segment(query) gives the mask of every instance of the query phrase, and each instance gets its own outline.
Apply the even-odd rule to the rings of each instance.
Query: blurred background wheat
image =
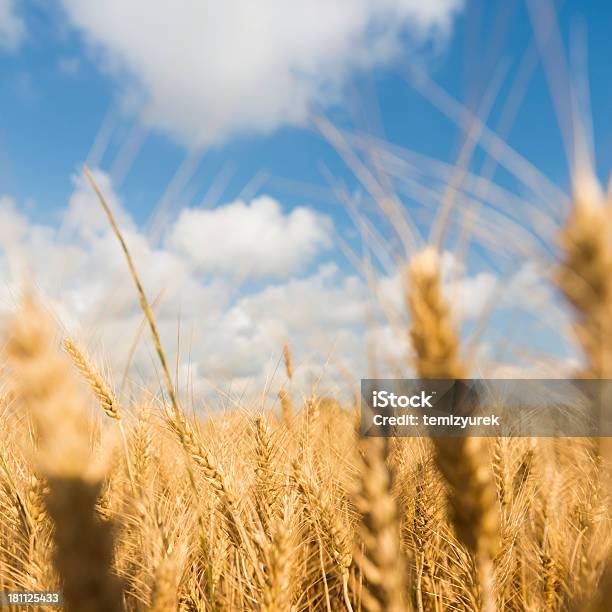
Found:
[[[283,347],[286,381],[279,391],[280,409],[244,405],[206,417],[183,410],[169,370],[153,314],[121,232],[93,177],[88,174],[126,257],[158,355],[164,392],[145,391],[123,404],[98,366],[59,326],[35,295],[28,291],[6,330],[2,375],[0,471],[0,588],[7,590],[63,590],[67,610],[369,610],[486,610],[607,610],[610,600],[609,458],[606,440],[500,438],[424,439],[359,439],[359,405],[313,394],[294,406],[291,388],[294,367],[289,345]],[[603,194],[577,183],[574,209],[560,235],[561,250],[555,279],[575,311],[575,331],[585,355],[584,377],[608,377],[610,257],[610,203]],[[424,378],[469,377],[470,366],[441,286],[439,253],[431,246],[411,256],[405,269],[406,299],[415,373]]]

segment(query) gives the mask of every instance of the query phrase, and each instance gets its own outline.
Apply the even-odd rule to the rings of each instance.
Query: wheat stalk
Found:
[[[415,586],[415,594],[417,602],[417,611],[424,612],[424,603],[428,598],[422,588],[424,580],[432,567],[432,562],[429,551],[429,543],[436,527],[435,522],[436,493],[433,489],[435,481],[430,458],[426,457],[418,462],[414,475],[415,486],[414,505],[414,513],[412,523],[412,537],[416,551],[417,578]]]
[[[215,489],[221,493],[229,504],[233,505],[235,498],[229,491],[220,473],[199,441],[181,411],[171,378],[166,358],[161,342],[156,322],[129,250],[112,212],[105,198],[88,169],[84,168],[85,175],[93,188],[125,255],[129,270],[138,293],[142,310],[148,323],[155,348],[161,365],[167,393],[171,403],[171,411],[166,411],[166,416],[170,429],[175,433],[188,456],[202,469],[207,480]]]

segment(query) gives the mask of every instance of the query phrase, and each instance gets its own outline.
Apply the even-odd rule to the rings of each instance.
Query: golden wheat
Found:
[[[451,506],[454,526],[461,540],[477,558],[483,595],[483,609],[489,612],[495,609],[492,579],[492,561],[496,555],[499,530],[498,508],[492,474],[488,463],[489,455],[485,439],[474,437],[434,438],[437,466],[449,485],[449,501]],[[440,263],[436,252],[430,247],[413,257],[409,270],[407,300],[411,317],[410,334],[415,355],[415,370],[422,379],[461,379],[466,377],[466,369],[461,360],[458,339],[446,304],[442,295]]]
[[[84,379],[88,383],[99,402],[101,407],[108,416],[114,419],[120,419],[119,403],[114,392],[93,364],[91,360],[86,357],[73,340],[66,338],[63,343],[65,350]]]
[[[105,411],[124,431],[124,454],[118,453],[112,433],[116,425],[99,412],[89,413],[56,342],[54,325],[34,302],[27,299],[6,332],[6,365],[0,373],[0,590],[63,590],[69,610],[140,610],[305,612],[347,610],[513,610],[607,610],[610,578],[604,567],[612,549],[609,509],[600,464],[584,441],[498,439],[358,440],[355,435],[355,407],[314,395],[294,409],[284,388],[280,390],[281,415],[273,409],[251,414],[247,408],[202,418],[185,416],[175,392],[155,322],[125,242],[98,188],[94,185],[128,261],[160,361],[165,384],[165,397],[147,396],[119,405],[111,384],[72,342],[65,349]],[[438,254],[428,249],[414,257],[408,267],[406,301],[411,320],[410,335],[418,375],[425,378],[461,378],[469,375],[451,312],[443,296]],[[598,311],[589,301],[605,302],[605,295],[569,288],[577,268],[600,267],[592,284],[602,282],[604,265],[581,255],[574,232],[580,223],[570,219],[561,284],[577,312],[577,331],[595,374],[607,368]],[[283,352],[288,383],[295,384],[291,355],[287,347]],[[444,487],[449,504],[441,502]],[[605,248],[596,235],[590,239]]]

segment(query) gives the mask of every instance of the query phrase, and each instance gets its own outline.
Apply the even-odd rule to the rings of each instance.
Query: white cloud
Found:
[[[166,131],[188,145],[212,145],[238,132],[268,132],[281,125],[304,122],[311,104],[328,106],[340,99],[343,85],[351,73],[386,64],[399,56],[407,38],[418,44],[430,39],[438,40],[449,31],[453,17],[461,8],[462,0],[297,0],[269,0],[262,2],[247,0],[185,0],[169,3],[158,0],[62,0],[68,17],[98,51],[102,67],[119,78],[130,100],[135,94],[142,103],[144,121]]]
[[[280,204],[272,198],[264,196],[255,199],[249,203],[238,201],[211,210],[189,209],[183,210],[169,235],[168,244],[182,254],[199,269],[210,272],[219,272],[253,276],[280,276],[299,271],[322,249],[331,246],[332,220],[308,208],[298,207],[287,213],[283,213]]]
[[[202,340],[204,347],[200,368],[211,380],[234,377],[261,376],[262,368],[270,356],[278,356],[284,341],[289,338],[301,361],[307,356],[311,366],[315,363],[322,364],[332,352],[334,362],[343,361],[361,369],[363,365],[359,344],[365,321],[365,308],[368,298],[364,285],[354,277],[341,274],[334,264],[323,265],[306,277],[290,279],[272,284],[239,298],[216,319],[209,319]]]
[[[13,0],[0,0],[0,49],[3,48],[11,50],[15,49],[21,41],[25,33],[25,28],[22,19],[16,14]]]
[[[356,279],[344,278],[332,264],[324,265],[304,278],[272,283],[263,276],[302,268],[318,249],[331,242],[331,222],[305,206],[283,213],[278,203],[266,197],[247,203],[235,203],[210,211],[183,211],[207,214],[214,231],[212,235],[198,214],[187,227],[183,215],[170,227],[158,248],[137,228],[114,191],[108,175],[97,170],[93,173],[121,227],[150,300],[162,294],[155,311],[162,339],[173,362],[177,354],[177,331],[180,326],[181,372],[191,370],[194,384],[204,389],[238,380],[260,391],[265,375],[270,372],[286,338],[295,338],[296,345],[313,352],[318,340],[324,356],[333,340],[329,325],[336,322],[336,333],[356,322],[353,301],[359,291]],[[123,255],[92,191],[83,177],[74,177],[75,188],[58,228],[41,225],[31,220],[10,198],[0,198],[0,275],[5,280],[0,286],[0,312],[9,312],[15,305],[19,282],[26,271],[67,330],[101,350],[120,376],[142,319],[137,297]],[[201,229],[205,239],[222,249],[214,258],[215,275],[204,274],[196,264],[203,254],[198,241],[179,240],[185,227]],[[237,294],[236,266],[249,260],[249,248],[255,272],[260,275],[261,287],[244,296]],[[138,381],[156,376],[146,332],[130,373]],[[222,236],[241,231],[238,252],[230,245],[222,248]],[[244,217],[257,231],[257,236],[241,230]],[[330,310],[329,303],[337,303],[341,306]],[[326,326],[328,331],[312,332]],[[265,250],[259,244],[264,239]]]
[[[276,392],[284,377],[279,361],[283,341],[290,340],[296,368],[295,386],[307,392],[309,384],[321,377],[326,382],[345,384],[347,373],[357,379],[368,374],[368,353],[373,348],[380,374],[405,373],[409,358],[408,333],[399,272],[381,279],[380,293],[397,312],[399,319],[387,321],[378,300],[359,276],[341,269],[331,259],[297,276],[286,273],[280,280],[262,276],[256,284],[240,291],[233,273],[236,258],[248,259],[248,253],[227,248],[215,261],[217,272],[203,274],[193,261],[202,255],[197,242],[192,243],[196,253],[190,253],[184,240],[178,249],[175,241],[187,219],[180,216],[157,247],[130,219],[106,174],[94,173],[119,221],[150,300],[162,293],[155,314],[170,361],[183,373],[181,388],[185,390],[187,372],[196,394],[231,386],[236,393],[260,394],[266,380],[277,370],[271,391]],[[59,228],[40,225],[30,220],[10,198],[0,198],[0,278],[19,280],[24,267],[13,262],[26,259],[35,285],[72,334],[100,352],[112,367],[119,382],[143,317],[119,244],[98,215],[99,206],[83,178],[75,178],[75,189]],[[486,300],[499,290],[499,279],[489,273],[468,274],[450,253],[442,258],[446,278],[444,286],[455,312],[460,310],[465,320],[478,317]],[[274,203],[273,223],[284,229],[269,236],[263,253],[255,243],[252,258],[262,274],[280,273],[273,262],[288,257],[286,238],[294,211],[285,213]],[[506,283],[511,289],[497,307],[509,310],[524,304],[537,278],[532,270],[524,268]],[[155,357],[145,331],[129,375],[136,385],[157,378]],[[236,203],[215,209],[221,216],[210,216],[216,233],[206,236],[222,250],[220,237],[241,226],[231,209]],[[5,280],[0,285],[0,314],[15,307],[16,286]],[[243,214],[252,214],[257,201],[238,205]],[[303,261],[294,260],[296,270],[313,255],[302,246]],[[310,208],[301,209],[315,223],[320,220]],[[456,293],[449,278],[457,276]],[[199,217],[188,226],[202,222]],[[216,211],[190,211],[210,214]]]
[[[12,241],[17,241],[27,232],[28,228],[27,222],[17,210],[14,200],[5,196],[0,198],[0,218],[2,222],[0,225],[0,244],[6,245]]]

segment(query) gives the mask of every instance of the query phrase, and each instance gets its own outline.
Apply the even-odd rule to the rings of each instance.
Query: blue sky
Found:
[[[3,92],[0,117],[0,183],[3,192],[34,203],[41,214],[65,205],[72,188],[69,177],[88,154],[106,117],[116,112],[112,141],[101,161],[102,167],[111,168],[116,154],[139,118],[130,112],[122,113],[120,93],[125,85],[100,69],[99,52],[89,49],[82,34],[70,24],[59,4],[26,0],[15,4],[15,12],[25,21],[26,33],[17,49],[0,54],[0,75]],[[224,171],[231,175],[222,199],[233,199],[257,173],[266,173],[271,179],[261,187],[291,205],[304,199],[293,189],[283,189],[281,179],[328,187],[319,167],[324,163],[349,182],[351,178],[330,147],[316,134],[304,128],[283,127],[266,136],[236,135],[204,154],[199,168],[183,195],[186,204],[195,205],[213,179]],[[438,83],[460,100],[481,96],[484,85],[500,62],[510,62],[506,92],[521,58],[532,41],[533,32],[522,2],[471,3],[456,19],[448,40],[440,52],[419,50],[419,61],[424,61]],[[452,163],[460,138],[455,126],[408,84],[402,74],[411,58],[400,56],[388,67],[351,75],[340,107],[323,110],[376,133],[392,142]],[[564,2],[558,15],[567,48],[572,30],[584,29],[588,46],[588,68],[599,171],[603,174],[612,162],[612,91],[609,86],[612,51],[608,36],[612,22],[612,6],[603,0],[591,2]],[[547,85],[539,63],[530,80],[529,88],[508,139],[511,145],[563,186],[567,183],[565,159],[561,153],[559,129],[554,118]],[[146,140],[122,186],[127,207],[141,221],[145,221],[187,152],[170,134],[148,129]],[[312,202],[325,208],[329,202]]]
[[[186,2],[172,14],[165,14],[162,4],[147,5],[147,18],[137,19],[145,4],[83,1],[0,0],[0,191],[31,224],[65,225],[65,210],[80,191],[75,176],[84,160],[98,168],[123,211],[135,221],[134,232],[146,237],[156,208],[180,167],[186,179],[171,194],[171,224],[185,207],[206,209],[265,194],[279,203],[281,219],[299,206],[332,222],[333,233],[311,234],[312,243],[304,243],[305,264],[294,269],[265,265],[257,279],[257,291],[264,291],[282,278],[290,283],[317,273],[318,266],[332,261],[345,275],[333,282],[343,285],[351,275],[352,263],[343,254],[338,237],[358,249],[353,223],[330,185],[330,176],[354,195],[364,191],[357,178],[309,120],[310,114],[325,116],[343,129],[364,131],[388,143],[452,164],[456,161],[464,135],[414,84],[414,69],[421,70],[468,109],[477,111],[490,84],[499,78],[499,89],[485,122],[496,131],[523,63],[533,63],[516,117],[503,139],[564,190],[568,190],[568,167],[560,130],[525,3],[438,0],[429,7],[412,0],[356,1],[349,10],[344,2],[313,3],[314,15],[300,14],[302,3],[271,3],[270,15],[243,17],[244,3],[228,2],[225,10],[215,3]],[[551,54],[558,67],[585,41],[597,171],[604,184],[612,161],[612,90],[610,86],[612,5],[604,0],[585,2],[567,0],[557,12],[564,57]],[[526,188],[506,171],[497,169],[492,179],[513,193],[524,194]],[[469,167],[480,173],[488,157],[477,147]],[[237,294],[249,297],[249,279]],[[408,198],[406,204],[418,217],[417,204]],[[246,34],[251,25],[258,35]],[[479,264],[473,274],[484,273]]]

